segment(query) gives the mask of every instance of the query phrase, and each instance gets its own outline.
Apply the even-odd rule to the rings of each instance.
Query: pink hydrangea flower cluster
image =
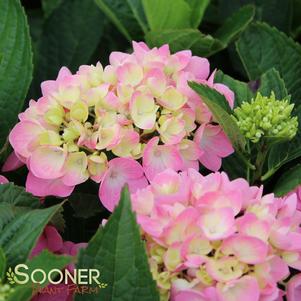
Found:
[[[76,244],[70,241],[64,241],[59,233],[55,227],[49,225],[45,227],[45,228],[36,245],[32,251],[31,256],[32,257],[36,256],[46,249],[54,254],[63,255],[76,256],[81,248],[85,248],[87,244],[85,243],[80,243]],[[62,283],[57,285],[51,284],[48,285],[50,292],[52,288],[56,288],[56,294],[44,293],[39,293],[32,298],[31,301],[73,301],[73,292],[69,289],[67,284]],[[69,264],[66,268],[73,274],[74,268],[74,264]]]
[[[31,100],[29,108],[18,116],[20,121],[11,131],[9,139],[18,159],[27,165],[29,172],[26,185],[28,191],[38,196],[54,195],[59,196],[69,196],[76,185],[84,182],[89,178],[98,183],[110,177],[100,189],[102,200],[110,210],[118,200],[119,191],[114,199],[110,194],[110,190],[116,190],[117,180],[124,183],[124,173],[119,177],[115,175],[114,167],[121,165],[128,168],[126,172],[132,190],[147,185],[146,177],[149,181],[159,172],[169,168],[179,171],[189,168],[198,169],[200,162],[209,169],[216,171],[221,167],[221,159],[232,153],[233,149],[219,125],[212,123],[212,115],[196,93],[188,85],[188,81],[194,81],[208,85],[224,95],[232,108],[234,100],[234,93],[223,84],[214,83],[214,72],[210,75],[209,63],[207,59],[195,56],[188,50],[171,54],[168,45],[157,48],[149,49],[146,44],[133,42],[133,53],[112,52],[110,56],[110,64],[104,68],[99,62],[94,66],[82,65],[74,75],[64,66],[60,71],[56,80],[49,80],[41,83],[42,97],[37,101]],[[126,159],[113,162],[108,160],[117,157]],[[143,167],[136,165],[138,159],[142,162]]]
[[[157,283],[161,296],[161,300],[182,301],[281,301],[285,293],[279,285],[290,276],[289,267],[301,271],[301,211],[297,210],[297,199],[295,194],[282,198],[276,198],[273,194],[263,195],[262,187],[250,187],[245,179],[230,181],[226,174],[217,172],[204,177],[193,169],[179,173],[169,169],[153,177],[150,185],[132,194],[132,203],[145,240],[152,274]],[[301,274],[293,277],[288,286],[287,293],[288,301],[301,300]]]

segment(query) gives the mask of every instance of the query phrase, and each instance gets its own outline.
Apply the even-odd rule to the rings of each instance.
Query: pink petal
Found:
[[[133,53],[139,62],[142,62],[145,55],[150,50],[147,45],[143,42],[137,42],[133,41],[132,44],[133,49],[134,51]]]
[[[66,67],[64,65],[59,71],[58,75],[56,79],[58,81],[62,80],[66,77],[68,77],[72,75],[71,71]]]
[[[283,297],[285,294],[283,291],[276,287],[274,287],[271,292],[267,293],[269,294],[264,294],[262,290],[261,293],[259,301],[282,301],[284,300]]]
[[[145,215],[137,215],[137,222],[144,231],[150,235],[155,238],[160,236],[162,234],[163,228],[164,226],[157,220]]]
[[[40,146],[33,152],[30,158],[29,163],[29,168],[32,173],[37,177],[44,179],[55,179],[61,177],[64,173],[63,166],[64,166],[67,155],[66,151],[63,148],[54,146]]]
[[[186,68],[190,61],[192,57],[192,55],[191,50],[181,50],[183,51],[179,51],[171,56],[173,57],[171,58],[176,58],[177,60],[178,67],[177,70],[178,71],[183,69]]]
[[[199,159],[200,163],[206,167],[208,169],[212,171],[218,171],[221,167],[222,163],[222,159],[220,157],[213,153],[208,152],[204,152]]]
[[[300,301],[301,299],[301,274],[297,274],[290,279],[287,286],[287,300],[290,301]]]
[[[225,157],[228,156],[234,152],[234,150],[229,140],[225,134],[220,126],[207,124],[208,125],[202,125],[204,126],[204,130],[202,134],[202,137],[200,137],[204,139],[200,141],[201,149],[204,148],[208,151],[214,151],[217,155],[221,157]]]
[[[158,48],[158,53],[162,58],[166,57],[170,55],[170,51],[169,46],[168,44],[166,44],[162,45],[162,46]]]
[[[202,164],[206,167],[211,170],[216,171],[221,167],[221,158],[226,157],[233,153],[234,150],[229,140],[220,127],[221,126],[202,124],[204,125],[200,126],[195,135],[194,140],[199,147],[203,152],[199,159]]]
[[[268,283],[276,283],[281,281],[285,279],[289,276],[290,272],[287,263],[280,257],[276,255],[271,255],[269,259],[261,264],[257,264],[255,267],[255,272],[259,277],[259,279],[263,279]]]
[[[109,167],[105,174],[99,189],[99,197],[102,203],[108,210],[112,211],[117,204],[120,198],[120,193],[124,185],[128,183],[130,192],[133,193],[138,189],[146,187],[148,183],[144,175],[143,169],[141,165],[136,161],[132,159],[126,158],[114,158],[109,163]]]
[[[217,288],[218,300],[221,301],[259,301],[260,292],[258,284],[256,278],[249,276],[245,276],[237,280],[234,280],[225,284],[218,283]]]
[[[234,223],[235,223],[233,211],[231,208],[218,208],[220,209],[211,210],[201,215],[199,220],[199,224],[206,238],[210,240],[215,240],[224,239],[232,235],[235,231]]]
[[[46,226],[44,230],[44,234],[47,240],[47,245],[48,249],[52,252],[56,252],[60,250],[61,249],[63,245],[63,241],[62,238],[55,227],[51,226]]]
[[[19,168],[24,165],[24,162],[23,162],[17,157],[15,152],[13,151],[6,160],[3,166],[2,165],[2,170],[3,172],[7,172],[15,170]]]
[[[237,228],[238,226],[239,233],[248,235],[256,237],[266,242],[268,238],[270,233],[270,226],[268,222],[263,220],[258,219],[255,214],[251,213],[247,213],[242,216],[243,217],[237,219],[236,222]]]
[[[195,284],[186,280],[182,279],[177,279],[173,281],[171,291],[171,301],[219,301],[215,287],[210,287],[202,288],[201,290],[197,288],[195,290],[194,288]]]
[[[62,176],[62,181],[65,185],[72,186],[80,184],[86,181],[89,177],[87,170],[88,163],[88,159],[85,153],[83,152],[78,152],[74,153],[69,153],[65,163],[64,168],[65,173],[63,177]]]
[[[60,179],[48,180],[42,179],[35,177],[30,171],[29,173],[26,182],[26,191],[31,193],[36,196],[41,197],[49,196],[51,195],[61,197],[66,197],[70,195],[73,191],[74,190],[74,186],[68,186],[64,185]]]
[[[15,151],[17,153],[23,157],[28,158],[31,154],[30,146],[32,142],[36,140],[39,134],[42,133],[43,129],[38,123],[30,121],[26,121],[18,123],[15,127],[14,127],[10,133],[9,138],[10,143]]]
[[[234,215],[236,215],[240,212],[241,208],[242,196],[239,190],[237,191],[231,191],[227,192],[215,191],[204,192],[204,195],[199,196],[197,202],[196,200],[196,205],[201,208],[207,208],[211,210],[215,208],[231,208],[231,210],[233,210]],[[209,183],[212,181],[217,181],[219,177],[214,177],[212,173],[210,178],[208,174],[205,179],[209,178],[208,179],[203,187],[207,188],[209,190],[206,186],[209,185],[214,185],[214,183]]]
[[[109,61],[111,65],[116,66],[121,65],[125,60],[126,62],[126,59],[130,57],[130,55],[126,53],[115,51],[111,53],[109,57]]]
[[[46,237],[44,233],[44,231],[41,236],[39,238],[37,242],[30,255],[30,259],[31,258],[39,254],[45,249],[47,249],[48,246]]]
[[[119,81],[126,85],[128,84],[132,86],[136,86],[137,85],[142,81],[143,77],[143,68],[138,65],[134,63],[127,62],[122,65],[118,67],[117,68],[116,73]]]
[[[209,77],[207,81],[203,81],[203,84],[210,86],[208,87],[213,87],[214,78],[216,73],[217,69],[214,69],[214,70]]]
[[[76,256],[80,250],[86,248],[88,244],[86,243],[76,243],[78,244],[74,244],[71,250],[70,255],[72,256]]]
[[[175,171],[171,169],[167,169],[156,176],[151,180],[152,190],[155,196],[157,202],[168,203],[174,204],[175,202],[179,202],[187,205],[187,201],[189,198],[189,182],[184,172],[180,174]]]
[[[234,104],[234,98],[235,96],[233,91],[229,89],[226,85],[218,83],[215,83],[213,86],[215,90],[216,90],[220,93],[224,95],[229,104],[229,105],[233,110]]]
[[[185,69],[185,71],[187,71],[193,73],[196,78],[197,79],[201,79],[206,80],[208,77],[210,72],[210,68],[209,61],[205,58],[200,57],[196,56],[192,56],[188,65]]]
[[[5,177],[1,175],[0,176],[0,184],[4,184],[9,183],[9,180]]]
[[[49,80],[45,81],[41,83],[41,87],[42,95],[46,97],[50,95],[57,90],[58,86],[58,83],[56,81],[52,80]]]
[[[60,254],[69,255],[71,255],[71,252],[75,244],[71,241],[65,241],[64,240],[63,245],[60,251]]]
[[[168,146],[164,145],[158,145],[159,139],[158,137],[153,137],[147,144],[144,150],[143,157],[143,165],[144,171],[146,175],[149,180],[153,179],[155,175],[169,168],[176,171],[181,170],[183,164],[182,160],[181,155],[176,147],[172,145]]]
[[[197,234],[197,230],[196,227],[193,227],[195,224],[199,215],[196,209],[194,208],[188,208],[186,209],[180,213],[175,220],[170,222],[169,224],[164,230],[163,237],[164,235],[164,240],[167,245],[171,245],[177,243],[183,242],[189,238],[190,231],[188,230],[192,228],[189,226],[192,226],[195,233],[193,234]]]
[[[133,194],[131,195],[132,205],[135,212],[142,215],[147,215],[151,213],[153,209],[154,203],[154,196],[153,194],[150,186],[147,186],[146,188],[138,190]]]
[[[179,292],[170,300],[173,301],[209,301],[209,299],[201,292],[196,291],[192,290],[184,290]]]
[[[268,252],[268,245],[261,240],[251,236],[243,235],[235,235],[223,241],[222,246],[222,250],[225,254],[230,255],[234,255],[241,261],[250,264],[255,264],[262,263],[266,259]]]
[[[298,199],[297,198],[297,194],[293,193],[284,198],[283,200],[283,204],[282,204],[280,209],[277,215],[278,218],[292,217],[295,213],[296,212]]]

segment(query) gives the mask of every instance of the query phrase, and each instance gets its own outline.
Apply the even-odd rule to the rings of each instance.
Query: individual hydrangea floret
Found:
[[[41,83],[42,95],[37,101],[31,100],[28,109],[19,115],[20,122],[11,131],[9,139],[17,157],[30,169],[26,184],[27,191],[39,196],[54,195],[64,197],[70,195],[76,185],[83,183],[89,178],[99,183],[104,181],[99,193],[106,207],[111,210],[119,199],[120,191],[126,177],[131,177],[130,189],[135,190],[152,178],[155,174],[168,168],[179,170],[199,167],[199,162],[211,170],[218,170],[221,166],[221,158],[228,156],[234,151],[229,141],[219,125],[212,124],[212,115],[200,98],[188,85],[188,81],[193,81],[210,86],[224,95],[233,108],[234,94],[227,86],[214,82],[214,71],[211,76],[208,59],[195,56],[188,50],[171,54],[168,45],[157,48],[149,49],[146,44],[133,42],[133,53],[112,52],[110,56],[110,64],[104,68],[99,62],[94,66],[82,65],[74,75],[65,66],[61,69],[56,80],[49,80]],[[112,162],[117,156],[122,160]],[[9,163],[4,167],[8,170]]]
[[[231,181],[225,173],[215,173],[204,176],[193,169],[179,173],[172,170],[167,170],[155,176],[150,185],[131,195],[133,207],[137,214],[137,221],[141,228],[146,245],[151,271],[159,289],[162,301],[242,301],[281,300],[284,294],[283,285],[290,276],[290,267],[301,272],[301,213],[297,208],[297,199],[295,194],[282,198],[276,198],[273,194],[263,195],[263,187],[249,186],[248,182],[242,178]],[[301,281],[300,277],[289,283],[288,301],[300,300],[296,296]]]
[[[243,102],[242,105],[234,110],[234,114],[238,125],[243,134],[254,143],[256,143],[263,138],[279,139],[290,140],[295,136],[298,128],[298,121],[297,117],[292,117],[291,114],[295,104],[290,104],[289,99],[278,100],[275,98],[275,94],[272,92],[270,97],[263,96],[259,93],[257,93],[256,97],[249,102]]]

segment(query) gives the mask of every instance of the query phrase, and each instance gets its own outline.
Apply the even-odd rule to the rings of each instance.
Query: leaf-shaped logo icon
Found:
[[[11,267],[9,267],[8,271],[6,273],[8,281],[10,284],[14,284],[16,283],[15,280],[15,276],[14,272],[13,272]]]

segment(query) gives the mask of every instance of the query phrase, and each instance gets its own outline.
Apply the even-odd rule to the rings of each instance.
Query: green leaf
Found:
[[[292,27],[292,33],[295,39],[296,38],[301,35],[301,26],[300,22],[301,16],[301,0],[292,0],[293,2],[293,10]]]
[[[27,212],[31,209],[30,208],[22,207],[16,207],[12,205],[5,203],[0,203],[0,231],[2,231],[5,226],[6,225],[12,220],[15,218],[17,214],[21,214],[22,213]]]
[[[42,8],[44,12],[45,18],[48,18],[55,9],[61,4],[63,0],[42,0],[41,5],[42,3]]]
[[[8,296],[7,301],[27,301],[31,300],[32,296],[32,288],[28,286],[19,286],[15,288],[12,293]]]
[[[200,95],[202,99],[205,98],[204,102],[210,109],[209,105],[213,104],[212,103],[217,105],[223,109],[226,113],[231,114],[232,111],[227,100],[226,99],[222,94],[211,88],[206,85],[201,84],[194,82],[189,82],[189,86],[194,90]]]
[[[6,257],[4,252],[2,248],[0,248],[0,284],[4,278],[6,269]]]
[[[275,94],[276,98],[280,100],[284,99],[288,97],[288,93],[283,80],[280,76],[279,72],[274,68],[272,68],[263,74],[260,79],[260,86],[258,91],[264,96],[270,96],[272,90]]]
[[[152,31],[157,31],[171,29],[177,29],[190,28],[190,21],[192,10],[188,3],[183,0],[172,0],[174,1],[166,0],[142,0],[143,5],[146,16],[149,26]]]
[[[222,163],[223,170],[225,171],[231,180],[234,180],[238,178],[247,178],[247,171],[244,163],[236,152],[231,155],[225,158],[223,158]]]
[[[267,170],[266,171],[262,178],[264,180],[268,179],[271,176],[282,166],[287,163],[301,156],[301,107],[299,107],[295,114],[298,118],[299,123],[298,126],[298,130],[296,136],[289,142],[284,143],[273,146],[269,154]]]
[[[256,5],[256,14],[255,19],[259,21],[263,21],[271,25],[276,27],[280,30],[285,32],[289,32],[291,25],[292,11],[298,11],[298,8],[292,8],[292,0],[281,1],[273,0],[219,0],[219,6],[218,4],[219,12],[219,18],[222,19],[232,14],[236,11],[242,6],[247,4],[251,4]]]
[[[240,105],[245,101],[250,101],[254,96],[253,92],[252,92],[247,83],[243,82],[240,81],[233,78],[228,75],[225,74],[220,70],[216,73],[214,81],[217,83],[221,83],[226,85],[227,86],[234,92],[235,96],[235,107]]]
[[[35,269],[41,269],[47,274],[48,274],[50,270],[55,269],[61,270],[68,265],[72,261],[72,257],[68,256],[57,255],[49,252],[46,248],[38,255],[27,261],[26,264],[28,267],[27,273],[30,274]],[[50,282],[46,281],[40,286],[44,287]],[[55,273],[53,273],[53,279],[55,279]],[[39,279],[37,280],[41,280],[43,279]]]
[[[210,0],[201,0],[203,1],[197,0],[185,0],[189,5],[191,9],[191,16],[190,18],[191,22],[191,26],[194,28],[198,28],[203,18],[205,12],[210,2]]]
[[[249,26],[247,30],[243,33],[237,43],[237,50],[244,65],[250,79],[252,80],[259,79],[262,74],[273,68],[278,70],[285,83],[288,93],[292,95],[292,101],[299,105],[301,98],[301,46],[283,33],[263,23],[256,23]]]
[[[16,206],[32,208],[36,208],[40,207],[41,204],[38,198],[35,197],[29,193],[27,193],[23,187],[17,186],[12,183],[8,183],[6,184],[0,185],[0,204],[3,203],[7,203]]]
[[[234,40],[248,25],[253,19],[255,14],[255,7],[252,5],[246,5],[241,8],[228,18],[225,22],[217,31],[215,35],[215,37],[225,44],[228,44]]]
[[[100,41],[105,20],[103,15],[94,2],[94,0],[66,0],[58,7],[57,7],[45,22],[41,38],[38,44],[38,58],[37,56],[34,76],[35,80],[32,87],[32,94],[35,96],[40,95],[40,83],[44,80],[53,79],[57,76],[59,69],[63,66],[70,68],[72,72],[76,71],[80,65],[89,63],[92,56],[97,48]]]
[[[177,30],[171,30],[151,31],[147,33],[145,37],[147,42],[151,47],[160,46],[164,44],[169,44],[170,48],[172,52],[176,52],[182,50],[189,49],[196,55],[208,57],[221,50],[226,46],[218,40],[209,35],[202,34],[199,30],[195,29],[179,29]]]
[[[95,268],[99,270],[101,274],[101,281],[108,284],[106,288],[100,290],[99,294],[76,296],[76,301],[81,301],[86,300],[91,301],[95,300],[118,301],[125,300],[138,301],[158,301],[159,299],[155,284],[150,273],[144,245],[140,237],[140,232],[135,220],[135,216],[131,210],[131,204],[128,189],[123,189],[120,202],[118,206],[103,229],[98,231],[89,243],[87,249],[80,251],[78,268]]]
[[[2,247],[7,257],[7,266],[14,266],[17,264],[26,260],[41,234],[43,230],[54,214],[58,211],[61,206],[61,204],[45,209],[35,209],[28,211],[23,211],[22,208],[16,207],[10,204],[0,204],[0,213],[9,211],[14,213],[1,230],[0,239],[0,247]]]
[[[3,227],[11,221],[17,214],[26,212],[40,207],[40,203],[39,199],[34,197],[30,194],[26,192],[24,188],[17,186],[12,183],[8,183],[6,184],[0,185],[0,232]]]
[[[278,196],[280,197],[285,195],[289,192],[293,191],[295,188],[301,184],[301,165],[299,164],[298,164],[281,175],[276,184],[274,189],[274,193]]]
[[[62,206],[54,215],[50,221],[50,225],[51,224],[60,232],[64,232],[66,224],[65,223],[64,214],[63,216],[64,209]]]
[[[281,1],[269,0],[257,0],[258,4],[263,7],[259,9],[258,15],[261,20],[278,28],[280,30],[289,33],[291,28],[292,18],[292,14],[294,10],[292,0]]]
[[[28,20],[31,38],[32,39],[31,44],[32,42],[33,57],[35,57],[35,51],[36,43],[39,39],[42,33],[43,24],[44,22],[44,18],[43,11],[40,9],[30,9],[32,10],[27,10],[26,12]]]
[[[0,0],[0,52],[2,56],[0,66],[0,150],[5,142],[10,129],[11,129],[17,120],[17,116],[23,106],[25,97],[27,93],[32,77],[32,55],[30,37],[26,16],[19,0]]]
[[[149,45],[153,47],[156,46],[160,46],[164,44],[169,44],[170,48],[174,52],[186,49],[191,49],[194,54],[196,55],[208,57],[221,50],[226,48],[227,44],[233,41],[241,31],[243,31],[253,18],[254,12],[253,6],[246,6],[244,7],[228,19],[224,25],[217,32],[215,37],[201,33],[198,29],[184,28],[189,26],[168,26],[163,22],[164,17],[159,18],[157,10],[162,9],[162,14],[167,12],[175,7],[178,2],[185,6],[184,0],[180,0],[172,2],[174,4],[170,5],[170,1],[164,1],[156,0],[161,8],[156,9],[153,5],[153,0],[145,0],[149,6],[149,10],[153,12],[153,18],[155,25],[151,26],[151,31],[146,34],[145,38]],[[173,20],[174,14],[168,14],[168,17]],[[163,8],[164,6],[168,6],[168,8]],[[177,14],[181,14],[179,10]]]
[[[134,39],[138,40],[142,38],[142,31],[145,32],[147,31],[146,17],[145,17],[141,0],[95,0],[95,2],[98,6],[107,16],[123,35],[130,41]]]

